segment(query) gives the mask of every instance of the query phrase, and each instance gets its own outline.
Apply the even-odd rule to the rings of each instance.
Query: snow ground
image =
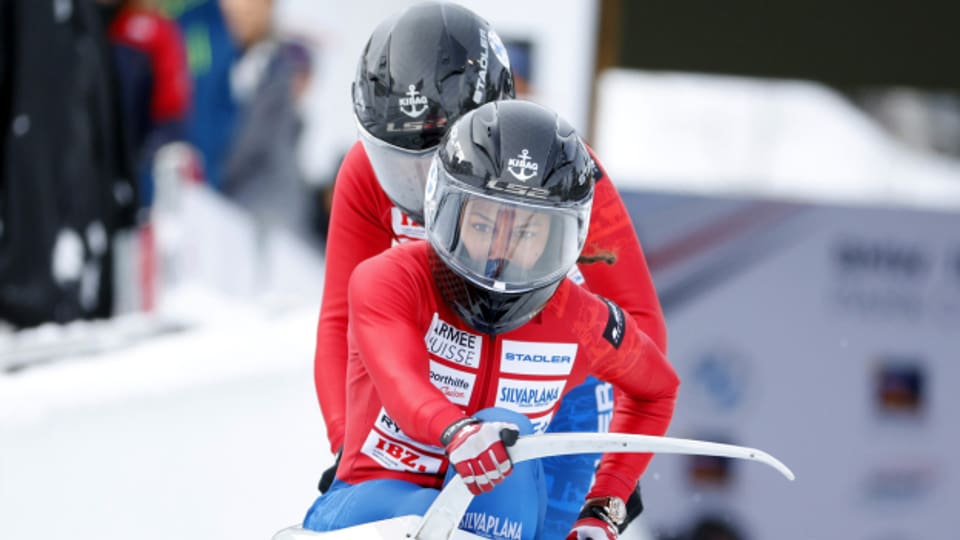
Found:
[[[0,375],[0,539],[52,538],[92,539],[265,539],[284,526],[299,522],[316,493],[316,483],[321,471],[331,463],[312,380],[312,352],[316,310],[307,308],[273,316],[243,314],[229,324],[156,338],[133,347]]]

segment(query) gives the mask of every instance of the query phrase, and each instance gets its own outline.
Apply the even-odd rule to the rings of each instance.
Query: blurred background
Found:
[[[632,537],[683,540],[785,539],[926,540],[949,538],[959,530],[960,468],[953,461],[960,430],[950,411],[959,411],[960,352],[960,77],[956,3],[684,2],[592,0],[462,1],[490,21],[505,41],[522,96],[554,108],[582,131],[623,196],[646,253],[668,322],[670,358],[684,381],[670,435],[757,446],[785,461],[799,476],[792,484],[758,464],[657,455],[643,480],[646,510]],[[330,457],[312,383],[314,331],[322,291],[327,214],[338,163],[355,138],[349,90],[361,48],[380,19],[410,2],[367,0],[0,0],[0,538],[145,539],[260,539],[301,520]]]

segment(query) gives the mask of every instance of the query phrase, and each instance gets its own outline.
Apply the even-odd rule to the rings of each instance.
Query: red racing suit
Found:
[[[346,397],[347,335],[348,319],[347,284],[352,272],[361,262],[386,250],[395,244],[424,237],[424,228],[413,222],[393,205],[380,186],[362,145],[357,141],[346,155],[337,176],[327,238],[325,280],[315,353],[315,383],[327,430],[331,451],[335,453],[343,443]],[[597,263],[579,265],[579,269],[590,290],[613,301],[627,312],[662,351],[666,352],[666,331],[662,313],[650,273],[630,218],[619,195],[591,149],[591,154],[599,170],[589,228],[582,256],[599,258]]]
[[[658,346],[615,306],[565,278],[539,315],[516,330],[495,336],[479,334],[453,312],[443,299],[430,269],[431,246],[426,242],[413,242],[390,250],[357,266],[349,283],[350,353],[347,369],[347,420],[343,455],[337,471],[338,478],[350,484],[373,479],[398,479],[429,487],[441,487],[448,464],[439,437],[450,424],[481,409],[497,406],[529,416],[538,433],[546,429],[565,392],[581,383],[589,373],[613,385],[618,390],[611,428],[613,432],[663,435],[671,421],[679,380]],[[650,454],[609,454],[602,458],[591,495],[615,495],[627,500],[650,459]]]

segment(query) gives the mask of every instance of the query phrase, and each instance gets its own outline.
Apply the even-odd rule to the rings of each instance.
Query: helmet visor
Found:
[[[361,142],[368,157],[381,187],[392,202],[406,214],[419,223],[423,223],[423,201],[426,178],[432,159],[437,150],[437,146],[422,150],[410,150],[389,144],[373,136],[358,122],[358,129]]]
[[[457,273],[483,288],[497,292],[523,292],[542,287],[560,280],[576,262],[582,248],[590,209],[589,201],[575,206],[559,207],[497,197],[480,193],[451,177],[440,166],[434,166],[426,193],[428,239],[442,259]],[[434,181],[434,174],[444,178]]]

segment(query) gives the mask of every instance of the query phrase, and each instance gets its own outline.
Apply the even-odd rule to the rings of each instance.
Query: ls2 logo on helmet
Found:
[[[526,186],[521,184],[516,184],[501,180],[491,179],[485,186],[489,189],[494,190],[515,195],[541,199],[548,199],[550,192],[546,189]]]
[[[400,111],[409,117],[416,118],[420,117],[428,108],[428,98],[419,93],[414,85],[409,85],[405,98],[399,98]]]
[[[394,122],[388,122],[386,126],[386,131],[391,132],[418,132],[430,129],[435,129],[444,127],[447,123],[447,118],[441,118],[434,121],[409,121],[398,124]]]

